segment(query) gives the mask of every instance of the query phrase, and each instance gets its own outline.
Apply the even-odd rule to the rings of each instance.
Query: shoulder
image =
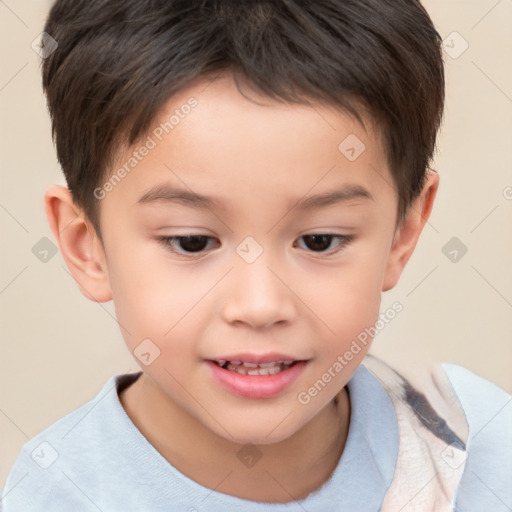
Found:
[[[101,425],[108,421],[108,417],[117,398],[117,382],[125,376],[114,376],[108,380],[94,398],[57,421],[25,443],[22,447],[13,466],[8,474],[0,503],[1,510],[8,512],[12,510],[40,510],[46,506],[53,511],[56,504],[61,503],[68,509],[73,508],[88,511],[91,504],[78,490],[75,482],[83,477],[89,478],[92,473],[89,468],[96,468],[101,462],[101,455],[105,450],[103,435],[101,431]]]
[[[401,445],[395,478],[397,494],[403,496],[415,474],[419,479],[429,464],[436,477],[427,489],[433,489],[433,483],[439,483],[438,490],[432,492],[432,500],[442,494],[451,499],[462,510],[486,510],[503,511],[512,509],[512,492],[510,484],[512,480],[512,396],[494,383],[459,365],[448,363],[430,363],[423,366],[398,371],[379,359],[372,356],[364,361],[390,395],[396,410],[400,431]],[[413,486],[410,490],[412,496],[417,489]]]
[[[492,382],[464,367],[453,363],[440,363],[451,383],[466,412],[476,419],[487,411],[492,411],[498,406],[503,409],[512,399],[512,395]],[[512,413],[512,408],[509,409],[502,418],[509,418]]]
[[[466,467],[460,483],[457,501],[458,506],[463,510],[470,509],[476,503],[481,503],[486,510],[503,511],[512,509],[512,431],[512,395],[490,381],[459,365],[443,363],[443,367],[464,410],[469,428]]]
[[[462,437],[471,438],[481,434],[484,429],[496,434],[501,431],[502,437],[509,437],[512,418],[512,395],[489,380],[460,365],[446,362],[435,362],[426,364],[420,368],[416,367],[410,371],[397,370],[375,356],[367,356],[363,364],[374,374],[397,402],[406,402],[410,408],[416,411],[423,409],[422,414],[435,412],[454,423],[457,419],[463,419],[465,424],[458,427]]]

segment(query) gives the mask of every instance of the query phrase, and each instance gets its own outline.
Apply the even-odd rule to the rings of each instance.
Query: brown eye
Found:
[[[314,252],[337,252],[337,250],[329,250],[334,240],[338,242],[334,247],[338,247],[338,250],[349,244],[352,240],[353,236],[329,234],[312,234],[303,236],[298,240],[303,240],[307,250]]]
[[[303,237],[306,246],[310,249],[314,251],[324,251],[328,249],[332,242],[333,236],[331,235],[326,235],[322,234],[316,235],[307,235]]]
[[[203,235],[190,235],[188,236],[176,236],[160,237],[159,239],[161,243],[172,251],[183,254],[195,254],[204,251],[208,245],[208,242],[214,238]]]

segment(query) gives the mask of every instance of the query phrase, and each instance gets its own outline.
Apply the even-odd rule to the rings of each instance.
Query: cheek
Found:
[[[318,281],[314,294],[310,294],[310,306],[313,311],[317,311],[325,328],[323,338],[327,344],[326,351],[331,359],[336,354],[342,353],[361,333],[375,324],[378,319],[381,301],[381,287],[386,258],[382,251],[374,244],[359,247],[353,258],[324,280],[320,291]],[[362,345],[362,350],[370,347]],[[385,246],[383,242],[381,247]]]
[[[200,279],[191,277],[190,270],[171,264],[159,248],[148,242],[143,248],[134,246],[128,248],[118,244],[112,254],[109,273],[115,308],[118,320],[130,334],[123,330],[128,345],[132,348],[144,338],[153,339],[163,349],[167,340],[172,338],[189,319],[194,316],[195,306],[208,289],[208,283],[202,284]]]
[[[357,280],[357,282],[345,284],[337,295],[325,309],[328,314],[331,329],[335,334],[331,336],[334,341],[331,345],[329,352],[343,353],[358,336],[375,323],[379,315],[380,301],[380,294],[372,283],[364,283],[363,280]],[[370,345],[362,344],[361,349],[368,349]]]

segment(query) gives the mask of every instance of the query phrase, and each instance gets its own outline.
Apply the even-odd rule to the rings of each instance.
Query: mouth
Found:
[[[233,394],[247,398],[270,398],[278,395],[290,387],[293,383],[303,372],[309,360],[295,359],[287,355],[277,354],[269,354],[265,356],[257,356],[249,354],[241,354],[222,358],[205,360],[214,380],[224,388]]]

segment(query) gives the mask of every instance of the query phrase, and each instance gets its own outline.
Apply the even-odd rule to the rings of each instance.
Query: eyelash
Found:
[[[176,250],[175,247],[177,241],[189,238],[213,239],[213,237],[202,235],[190,234],[192,235],[168,236],[158,237],[158,241],[168,250],[183,257],[196,257],[202,255],[205,249],[197,252],[184,252]],[[354,237],[353,235],[341,235],[326,233],[314,233],[301,236],[299,239],[307,237],[320,236],[324,236],[339,240],[339,248],[333,251],[307,251],[312,253],[333,255],[339,252],[349,245],[353,241]]]

